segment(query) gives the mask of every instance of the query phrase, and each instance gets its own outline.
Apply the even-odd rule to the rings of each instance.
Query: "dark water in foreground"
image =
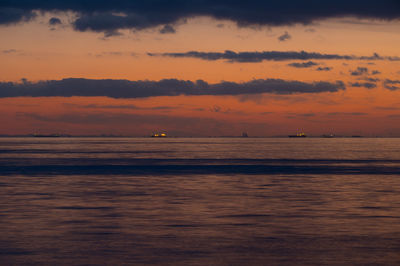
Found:
[[[124,264],[199,265],[400,265],[400,139],[194,139],[64,138],[0,138],[0,265],[119,265]]]

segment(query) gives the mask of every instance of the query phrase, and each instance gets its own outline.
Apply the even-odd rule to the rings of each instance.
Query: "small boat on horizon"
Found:
[[[295,135],[290,135],[287,137],[292,138],[303,138],[308,136],[304,133],[298,133]]]
[[[152,137],[159,138],[163,138],[167,137],[166,133],[154,133],[150,136]]]
[[[336,136],[333,134],[325,134],[321,136],[324,138],[333,138]]]

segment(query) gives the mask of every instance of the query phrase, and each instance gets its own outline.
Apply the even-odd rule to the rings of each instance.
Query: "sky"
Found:
[[[124,1],[56,1],[0,0],[0,134],[50,134],[93,135],[108,134],[132,136],[148,136],[155,132],[165,132],[170,136],[239,136],[245,131],[250,136],[283,136],[300,132],[313,136],[325,134],[400,137],[400,2],[396,0],[366,1],[351,0],[343,1],[295,1],[291,0],[269,1],[174,0]]]

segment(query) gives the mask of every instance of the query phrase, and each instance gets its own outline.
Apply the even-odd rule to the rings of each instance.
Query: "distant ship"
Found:
[[[247,139],[248,135],[247,132],[243,132],[242,135],[242,137],[246,137]]]
[[[325,134],[321,137],[326,138],[333,138],[336,136],[333,134]]]
[[[163,138],[168,136],[164,133],[154,133],[150,136],[153,137],[161,138],[159,137]]]
[[[294,138],[303,138],[308,136],[304,133],[298,133],[295,135],[290,135],[287,137]]]

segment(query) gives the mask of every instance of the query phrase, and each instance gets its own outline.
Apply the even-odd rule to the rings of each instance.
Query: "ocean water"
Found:
[[[327,139],[309,138],[300,139],[280,138],[6,138],[0,138],[0,265],[400,265],[400,139],[338,138]]]

